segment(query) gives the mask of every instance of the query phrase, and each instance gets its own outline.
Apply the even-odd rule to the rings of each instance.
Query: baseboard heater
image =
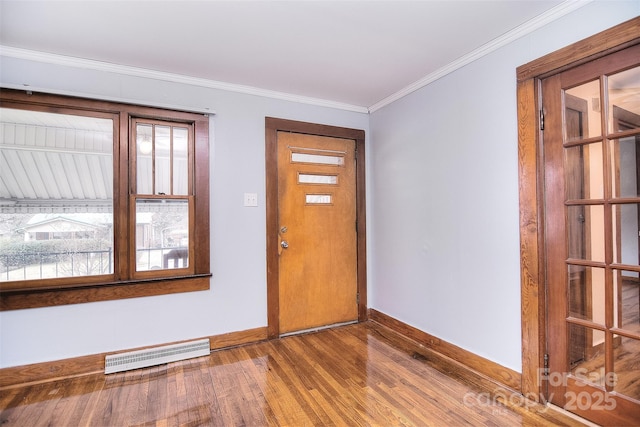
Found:
[[[153,366],[201,356],[206,356],[210,354],[210,343],[209,339],[202,339],[193,341],[151,348],[106,356],[105,361],[105,374],[113,373]]]

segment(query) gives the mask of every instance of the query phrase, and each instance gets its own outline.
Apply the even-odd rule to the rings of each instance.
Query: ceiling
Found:
[[[119,1],[0,0],[0,44],[4,53],[11,50],[42,52],[78,59],[165,73],[227,84],[229,89],[254,89],[338,103],[367,110],[399,97],[455,64],[464,65],[465,61],[505,37],[516,37],[520,30],[547,17],[561,15],[563,9],[580,7],[574,3],[557,0],[341,1],[161,1],[154,0]]]

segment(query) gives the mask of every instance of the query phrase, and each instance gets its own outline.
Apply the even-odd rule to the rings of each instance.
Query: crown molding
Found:
[[[0,45],[0,57],[7,57],[75,68],[92,70],[163,81],[189,85],[206,88],[239,93],[317,106],[338,109],[366,114],[370,111],[365,107],[316,98],[296,95],[253,87],[176,74],[153,70],[86,59],[30,50],[8,46]],[[36,91],[25,82],[23,89],[28,88]]]
[[[45,63],[151,79],[191,85],[199,87],[221,90],[269,98],[361,113],[372,113],[487,55],[500,48],[592,2],[594,0],[567,0],[546,12],[532,19],[464,56],[454,61],[367,108],[359,106],[322,99],[297,95],[247,86],[176,74],[141,68],[30,50],[0,45],[0,56],[15,58]],[[201,110],[209,111],[208,107]]]
[[[594,0],[568,0],[545,12],[486,44],[466,55],[454,61],[384,99],[369,107],[369,113],[374,112],[447,75],[477,60],[514,41],[592,2]]]

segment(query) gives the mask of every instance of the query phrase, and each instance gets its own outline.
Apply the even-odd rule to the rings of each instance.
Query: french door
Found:
[[[568,70],[542,80],[544,177],[545,255],[547,294],[547,340],[548,370],[540,376],[546,382],[548,401],[603,425],[636,425],[640,420],[640,249],[640,44]]]

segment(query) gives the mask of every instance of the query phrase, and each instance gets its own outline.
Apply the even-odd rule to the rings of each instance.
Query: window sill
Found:
[[[68,288],[4,291],[0,293],[0,311],[33,308],[122,299],[206,290],[210,289],[210,282],[211,274],[198,274],[188,276],[119,282],[87,285]]]

